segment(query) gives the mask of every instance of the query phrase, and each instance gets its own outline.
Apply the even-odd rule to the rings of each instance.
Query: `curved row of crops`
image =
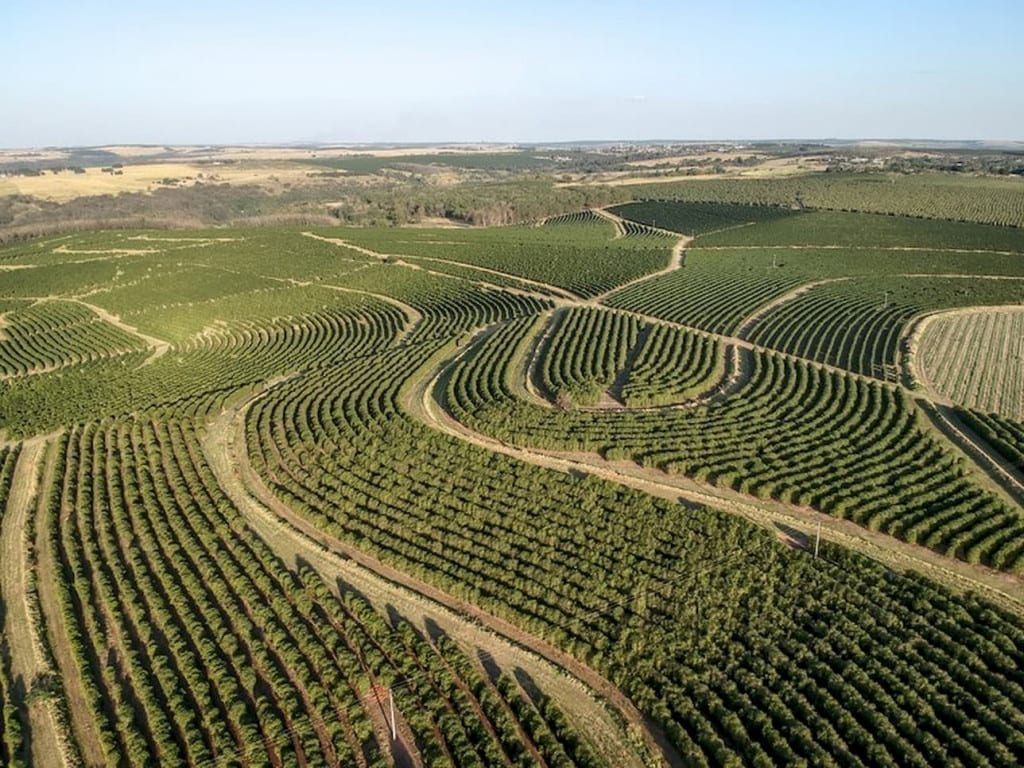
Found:
[[[984,413],[977,411],[962,409],[957,409],[957,413],[967,424],[974,431],[983,438],[1010,462],[1020,470],[1024,472],[1024,424],[1003,417],[994,413]]]
[[[241,765],[388,765],[381,730],[371,715],[381,687],[389,689],[425,763],[465,766],[534,765],[539,754],[548,764],[598,765],[595,757],[549,701],[538,709],[509,678],[495,683],[449,640],[434,645],[400,617],[387,621],[352,591],[335,594],[312,569],[288,570],[244,524],[200,457],[197,435],[191,423],[99,422],[77,428],[62,442],[61,480],[50,495],[52,534],[62,562],[61,598],[68,634],[108,762],[113,765],[201,765],[213,762]]]
[[[19,711],[12,698],[15,682],[11,673],[9,657],[6,642],[6,634],[16,629],[7,625],[2,605],[0,604],[0,671],[0,764],[12,766],[24,766],[23,751],[23,727]],[[14,470],[20,451],[20,446],[0,447],[0,527],[2,523],[11,486]],[[25,631],[25,628],[17,628],[17,631]]]
[[[835,248],[881,248],[921,250],[932,249],[939,251],[954,249],[970,251],[1003,251],[1024,254],[1024,230],[983,224],[925,220],[908,217],[822,211],[805,213],[759,222],[757,227],[736,227],[703,235],[699,240],[703,247],[738,247],[825,246]]]
[[[1024,281],[929,277],[861,278],[819,284],[759,317],[748,338],[757,344],[892,382],[900,379],[898,361],[900,340],[912,318],[923,311],[947,307],[999,304],[1024,297]],[[998,401],[1000,394],[1010,408],[1016,399],[1024,413],[1024,376],[1021,365],[1004,365],[1007,360],[1024,360],[1024,312],[1019,312],[1015,325],[1012,320],[1004,330],[1001,323],[980,323],[977,332],[984,338],[966,339],[960,321],[955,329],[943,329],[945,318],[930,322],[920,344],[920,355],[930,381],[952,382],[949,370],[939,371],[935,354],[948,355],[949,344],[936,338],[945,330],[950,330],[956,354],[973,357],[973,365],[959,366],[962,377],[975,377],[975,387],[982,387]],[[985,368],[978,359],[994,348],[999,349],[998,364]],[[979,310],[978,319],[993,316]]]
[[[72,302],[46,301],[6,314],[0,334],[0,376],[17,376],[40,370],[48,370],[122,356],[145,348],[145,343],[138,338],[104,321],[88,308]]]
[[[622,225],[625,237],[637,239],[637,238],[658,239],[673,238],[671,233],[628,219],[624,219]]]
[[[1020,288],[1021,306],[996,310],[980,309],[929,318],[919,338],[915,363],[929,384],[940,394],[963,406],[979,411],[996,412],[1016,421],[1024,421],[1024,283]]]
[[[772,268],[772,255],[764,254],[734,269],[722,268],[717,259],[694,258],[694,254],[688,253],[686,266],[682,269],[623,289],[604,301],[610,307],[642,312],[666,320],[721,334],[730,334],[740,326],[743,320],[769,301],[795,288],[808,279],[806,273]]]
[[[645,238],[629,237],[614,239],[614,229],[611,223],[595,216],[579,222],[478,229],[430,230],[426,231],[363,229],[325,230],[323,234],[330,237],[340,237],[351,243],[380,253],[464,263],[553,285],[584,297],[594,296],[613,289],[626,282],[665,267],[670,254],[670,240],[666,238]]]
[[[690,236],[694,236],[719,230],[765,221],[770,221],[795,215],[799,212],[776,206],[741,205],[713,202],[702,202],[682,203],[676,201],[646,200],[615,206],[608,210],[623,218],[643,225],[671,230]]]
[[[388,304],[371,295],[380,292],[432,313],[429,338],[450,338],[468,328],[498,322],[524,311],[536,311],[547,305],[540,299],[511,292],[480,289],[464,281],[439,278],[426,272],[389,265],[375,265],[347,278],[342,292],[324,286],[297,286],[289,290],[248,295],[249,304],[233,296],[187,312],[178,329],[193,329],[160,358],[141,368],[147,354],[138,353],[106,362],[97,362],[63,370],[61,377],[39,376],[0,381],[0,420],[11,435],[27,435],[50,430],[61,424],[132,412],[143,405],[193,405],[198,395],[257,385],[274,376],[323,366],[392,344],[415,321],[406,308]],[[155,331],[166,311],[157,309],[132,321]],[[416,336],[422,342],[428,335],[422,332]]]
[[[608,395],[630,406],[653,406],[677,403],[706,390],[711,382],[720,378],[725,370],[721,345],[712,339],[665,325],[642,322],[634,316],[587,307],[561,310],[552,319],[537,350],[532,373],[542,391],[554,402],[562,407],[593,405]]]
[[[857,212],[867,212],[1018,227],[1024,226],[1024,181],[1019,178],[969,177],[962,174],[928,173],[905,175],[858,173],[827,173],[792,177],[697,180],[625,187],[638,199],[671,199],[689,203],[710,201],[733,204],[789,207],[795,205],[815,209]]]
[[[681,402],[706,390],[709,383],[719,380],[724,372],[724,349],[717,341],[694,333],[685,332],[665,325],[651,324],[639,352],[628,371],[621,393],[622,400],[628,406],[655,406]]]
[[[548,218],[543,220],[542,226],[555,226],[569,224],[575,225],[580,224],[604,224],[604,220],[597,214],[590,210],[584,210]]]
[[[553,411],[511,398],[510,394],[476,382],[491,379],[489,367],[502,367],[500,360],[520,345],[531,326],[513,324],[482,341],[480,353],[462,360],[450,374],[450,406],[457,417],[477,430],[504,441],[545,449],[598,452],[610,459],[626,459],[761,497],[814,508],[966,560],[1012,571],[1024,571],[1024,518],[971,480],[962,464],[922,425],[920,413],[902,392],[768,353],[754,355],[749,381],[728,400],[694,408],[653,412],[595,412]]]
[[[13,434],[29,434],[50,429],[56,425],[103,415],[127,414],[143,406],[158,404],[167,407],[190,400],[202,393],[231,390],[246,384],[255,385],[273,376],[302,368],[318,366],[392,344],[405,320],[400,310],[366,298],[314,315],[282,319],[261,324],[232,323],[216,325],[142,368],[147,353],[136,353],[114,361],[96,362],[65,370],[59,380],[45,375],[0,383],[8,395],[0,405],[0,418]]]
[[[747,337],[757,344],[887,381],[898,382],[900,375],[897,363],[899,341],[906,323],[916,314],[917,308],[907,305],[902,296],[891,297],[890,282],[860,281],[853,285],[845,281],[815,287],[757,318]]]
[[[821,561],[773,543],[769,533],[710,510],[693,511],[591,478],[572,478],[493,454],[421,427],[402,415],[403,382],[430,359],[430,349],[411,354],[384,351],[358,365],[342,366],[283,384],[255,403],[247,422],[247,440],[253,464],[280,499],[318,525],[404,569],[527,627],[601,669],[662,724],[688,764],[774,763],[929,765],[954,762],[1012,765],[1024,758],[1024,695],[1017,680],[1024,626],[973,598],[955,598],[920,579],[903,577],[826,546]],[[526,317],[498,328],[455,370],[446,390],[452,397],[468,367],[478,368],[481,389],[503,386],[500,370],[536,318]],[[867,395],[883,399],[888,391],[874,386]],[[505,411],[501,402],[488,404],[496,417]]]
[[[595,268],[588,286],[638,272],[630,247],[604,252],[612,226],[595,222],[489,231],[364,231],[367,241],[415,240],[423,269],[364,261],[337,279],[342,288],[392,296],[395,303],[307,284],[352,253],[328,244],[281,259],[268,239],[256,255],[265,268],[302,282],[221,287],[193,284],[219,272],[165,263],[183,281],[167,307],[136,306],[131,322],[150,333],[168,322],[173,350],[141,369],[145,352],[0,384],[0,419],[9,434],[30,434],[66,424],[42,530],[51,534],[64,625],[91,716],[110,764],[385,765],[389,762],[374,684],[391,686],[415,758],[429,765],[587,765],[596,762],[566,717],[514,675],[497,676],[442,637],[422,637],[396,614],[387,619],[342,585],[325,583],[302,563],[290,569],[247,527],[203,460],[196,424],[275,376],[276,385],[250,407],[245,437],[252,465],[279,499],[318,526],[389,563],[511,621],[597,668],[661,725],[688,765],[1018,765],[1024,762],[1024,622],[970,595],[958,596],[825,544],[818,560],[725,512],[686,508],[586,476],[568,476],[499,455],[421,424],[430,415],[412,385],[484,326],[490,330],[438,379],[434,394],[465,423],[508,442],[629,459],[758,495],[814,507],[966,559],[1020,571],[1024,538],[1018,513],[1000,506],[920,423],[915,406],[899,391],[776,355],[751,353],[736,394],[658,412],[552,410],[517,401],[509,378],[550,303],[512,291],[481,290],[467,281],[488,277],[461,266],[456,279],[426,272],[465,249],[471,264],[504,237],[506,268],[521,247],[523,276]],[[627,404],[654,404],[702,385],[721,363],[721,345],[697,334],[590,307],[563,312],[578,323],[536,361],[581,382],[599,374]],[[703,297],[684,291],[667,302],[718,301],[750,268],[791,287],[845,268],[829,266],[836,252],[778,254],[694,249],[682,271],[703,281]],[[772,295],[732,293],[743,313],[723,301],[700,316],[733,329],[785,286]],[[56,285],[98,285],[113,265],[82,263],[45,279]],[[899,271],[950,271],[944,256],[908,254]],[[161,255],[124,258],[125,279],[140,280]],[[872,274],[891,254],[874,253],[854,262],[856,274]],[[991,254],[977,257],[992,274],[1013,273],[1014,265]],[[222,250],[238,267],[246,250],[232,243]]]
[[[561,403],[594,404],[611,387],[618,373],[626,367],[628,358],[638,341],[640,323],[635,317],[591,308],[574,308],[557,313],[553,320],[549,338],[542,351],[537,372],[543,389],[555,400]]]

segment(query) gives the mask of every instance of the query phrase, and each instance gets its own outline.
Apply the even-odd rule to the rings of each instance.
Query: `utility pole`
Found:
[[[818,521],[815,541],[814,552],[814,559],[817,559],[819,554],[820,537],[821,529],[821,523],[822,522]]]
[[[885,290],[884,292],[883,290],[883,309],[887,308],[888,302],[888,295],[889,291]]]
[[[393,693],[392,689],[388,688],[388,693],[390,716],[390,721],[392,737],[393,742],[397,739],[396,724],[394,708]]]

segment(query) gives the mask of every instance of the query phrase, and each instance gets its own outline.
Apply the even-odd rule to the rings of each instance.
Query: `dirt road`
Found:
[[[429,619],[466,649],[478,649],[505,670],[524,669],[563,709],[571,720],[617,766],[641,768],[645,762],[615,716],[593,691],[605,697],[632,722],[643,723],[643,718],[615,686],[570,656],[504,620],[402,572],[325,533],[296,514],[272,494],[249,464],[244,441],[245,412],[257,394],[228,409],[208,425],[202,448],[220,485],[246,518],[248,523],[289,564],[300,558],[316,569],[332,586],[340,579],[358,589],[381,611],[389,605],[423,629]],[[661,751],[667,764],[675,766],[682,764],[666,740]]]
[[[911,569],[959,591],[972,590],[1019,614],[1024,614],[1024,583],[1019,578],[981,566],[951,559],[927,549],[806,508],[753,499],[737,492],[699,483],[688,478],[638,466],[630,461],[610,462],[596,454],[550,451],[513,446],[472,430],[454,418],[446,406],[441,382],[446,371],[486,335],[485,331],[463,346],[410,387],[404,406],[410,415],[428,426],[483,448],[547,468],[569,473],[586,473],[664,498],[712,507],[740,515],[760,525],[778,531],[779,526],[800,531],[810,538],[820,523],[823,538],[859,552],[899,570]]]
[[[29,704],[26,699],[37,679],[50,671],[45,653],[44,638],[39,637],[33,615],[30,581],[28,523],[36,511],[39,472],[47,447],[47,437],[38,437],[25,442],[16,465],[7,506],[0,528],[0,585],[5,609],[3,631],[7,641],[14,684],[12,700],[27,717],[28,728],[25,737],[28,764],[45,768],[66,766],[53,703],[48,697],[37,697]]]

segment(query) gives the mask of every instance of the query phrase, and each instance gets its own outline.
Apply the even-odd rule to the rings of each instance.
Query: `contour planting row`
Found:
[[[1024,281],[929,277],[897,277],[884,279],[858,278],[818,285],[770,310],[757,320],[749,335],[750,340],[761,345],[892,382],[899,381],[898,359],[900,341],[910,319],[923,312],[952,307],[1007,303],[1024,296]],[[1004,374],[978,366],[966,369],[990,374],[1008,391],[1005,395],[1008,405],[1024,385],[1019,366],[1006,366]],[[1000,349],[1014,358],[1024,353],[1011,332],[1002,334]],[[932,323],[928,326],[929,345],[922,345],[922,355],[929,371],[936,369]],[[958,348],[960,354],[982,354],[984,340],[996,345],[997,337],[983,331],[979,344]],[[938,343],[943,355],[948,354],[948,345]]]
[[[602,219],[595,221],[589,219],[578,223],[558,223],[485,229],[396,230],[366,229],[325,230],[324,236],[338,237],[381,253],[453,261],[486,268],[559,287],[585,297],[597,295],[624,283],[664,267],[669,259],[670,241],[651,238],[614,238],[615,230],[611,223]]]
[[[681,203],[676,201],[646,200],[612,207],[610,211],[621,217],[643,225],[671,230],[687,235],[694,236],[723,229],[779,219],[796,215],[798,211],[776,206],[741,205],[712,202]]]
[[[966,422],[968,426],[989,443],[1012,464],[1024,472],[1024,424],[1008,419],[996,414],[963,409],[957,409],[958,415]]]
[[[754,354],[750,379],[727,400],[693,408],[650,412],[608,411],[553,411],[514,398],[509,391],[476,384],[492,377],[488,370],[514,351],[531,329],[526,323],[510,327],[509,338],[495,334],[479,343],[497,349],[462,358],[450,375],[449,398],[453,413],[472,428],[504,441],[544,449],[597,452],[610,459],[624,459],[761,497],[814,508],[969,561],[1013,571],[1024,570],[1024,523],[1020,514],[977,485],[958,460],[931,435],[914,405],[900,391],[771,354]]]
[[[621,392],[621,397],[626,406],[655,406],[677,403],[706,391],[710,384],[721,379],[724,373],[723,346],[711,338],[654,323],[643,326],[647,333],[638,354],[628,370]]]
[[[607,394],[629,406],[652,406],[677,403],[706,390],[724,371],[721,346],[712,339],[665,325],[640,321],[636,317],[593,308],[571,308],[557,313],[545,329],[532,364],[532,375],[551,400],[563,407],[594,404]]]
[[[2,603],[0,603],[0,670],[0,764],[14,766],[25,766],[24,757],[23,727],[19,710],[12,698],[14,685],[7,643],[7,634],[13,631],[25,631],[25,628],[13,628],[8,626]],[[15,467],[20,451],[20,444],[13,447],[0,447],[0,527],[2,525]]]
[[[852,291],[847,282],[819,286],[796,298],[779,306],[757,319],[747,337],[757,344],[892,382],[898,381],[897,354],[900,334],[915,310],[889,298],[887,291],[876,295],[860,283]]]
[[[698,251],[688,252],[686,267],[626,288],[610,296],[605,302],[609,306],[643,313],[666,320],[721,334],[731,334],[741,325],[742,321],[772,299],[783,294],[810,279],[806,271],[773,267],[773,256],[767,253],[759,253],[747,259],[709,257]]]
[[[50,513],[62,565],[61,598],[68,635],[109,765],[202,765],[215,762],[242,765],[387,765],[381,722],[389,690],[426,763],[465,766],[538,764],[532,757],[566,752],[557,737],[547,742],[541,726],[523,736],[516,713],[536,712],[536,706],[487,679],[450,641],[438,649],[400,618],[391,625],[356,594],[346,591],[339,599],[312,570],[290,571],[248,530],[202,460],[197,436],[189,423],[110,422],[79,427],[65,440],[62,461],[63,482],[53,489]],[[561,738],[579,742],[567,727]]]
[[[925,173],[902,175],[875,173],[829,173],[804,175],[787,178],[753,178],[696,180],[625,187],[637,199],[672,199],[690,204],[708,201],[745,205],[795,207],[838,211],[863,212],[1019,227],[1024,227],[1024,182],[1018,177],[969,177],[963,174]]]
[[[44,431],[64,423],[89,420],[98,416],[122,414],[149,407],[193,401],[198,394],[226,392],[244,385],[262,384],[268,378],[353,357],[393,344],[406,320],[398,309],[381,302],[361,298],[352,306],[342,306],[313,315],[247,323],[218,324],[143,367],[146,353],[136,353],[115,361],[96,362],[50,374],[0,382],[0,419],[13,434],[30,434]]]
[[[611,387],[619,371],[625,368],[631,351],[637,345],[640,323],[635,317],[591,308],[574,308],[556,314],[549,331],[550,337],[541,352],[538,374],[542,387],[553,399],[561,403],[594,404]]]
[[[590,210],[584,210],[543,219],[542,226],[555,226],[567,224],[604,224],[603,219],[597,214]]]
[[[825,545],[820,560],[775,543],[771,534],[720,512],[691,510],[598,480],[562,475],[495,454],[424,428],[401,415],[402,383],[430,358],[430,350],[406,351],[284,383],[254,403],[246,424],[250,457],[257,471],[283,502],[332,534],[547,638],[603,671],[661,723],[688,765],[800,763],[826,765],[987,763],[1010,766],[1024,759],[1024,695],[1019,674],[1024,629],[1018,620],[972,598],[954,598],[927,582],[899,575]],[[514,340],[491,335],[498,348]]]
[[[938,250],[961,249],[972,251],[1005,251],[1024,254],[1024,233],[1021,229],[980,224],[918,219],[900,216],[882,216],[877,214],[832,212],[813,212],[761,222],[757,226],[733,228],[703,235],[699,241],[703,247],[729,246],[734,247],[822,246],[850,248],[934,249]]]
[[[138,338],[102,320],[87,307],[68,302],[48,301],[6,315],[0,330],[0,375],[13,376],[120,356],[145,348],[145,343]]]

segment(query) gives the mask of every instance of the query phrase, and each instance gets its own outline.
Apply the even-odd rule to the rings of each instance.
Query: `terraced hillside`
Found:
[[[1024,519],[1014,480],[1018,423],[979,412],[960,412],[963,434],[940,430],[928,389],[909,389],[922,356],[918,321],[939,311],[1017,304],[1024,281],[1018,234],[1006,228],[748,206],[642,203],[498,229],[244,229],[189,233],[130,231],[87,233],[0,250],[0,351],[12,350],[0,386],[0,506],[3,541],[19,543],[26,579],[0,574],[0,584],[31,619],[37,646],[0,637],[1,760],[13,764],[47,755],[63,765],[301,766],[1018,765],[1024,761]],[[53,671],[26,686],[10,672],[34,666]],[[42,704],[68,716],[50,731],[38,714]]]

